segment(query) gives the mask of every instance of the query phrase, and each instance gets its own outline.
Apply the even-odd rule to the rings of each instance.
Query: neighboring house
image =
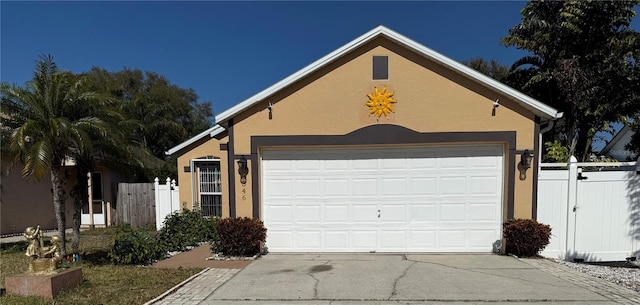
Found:
[[[22,167],[18,165],[9,168],[9,162],[3,159],[2,166],[0,196],[0,235],[16,234],[24,232],[25,227],[40,225],[43,230],[55,230],[57,226],[54,209],[51,187],[51,180],[49,175],[45,175],[41,181],[35,182],[25,181],[20,174]],[[92,205],[87,204],[83,207],[82,220],[82,227],[102,227],[109,224],[113,210],[112,204],[116,197],[114,183],[124,181],[122,176],[104,166],[97,166],[90,176],[90,190],[89,201]],[[64,172],[67,174],[66,193],[68,196],[76,183],[75,169],[68,162]],[[73,199],[68,197],[65,204],[66,216],[66,227],[71,228],[73,221]]]
[[[624,147],[631,142],[631,138],[634,133],[629,125],[624,125],[613,137],[601,151],[600,151],[599,155],[609,157],[621,161],[634,161],[637,156],[633,153]]]
[[[552,108],[415,42],[383,26],[379,26],[290,76],[216,116],[216,126],[169,150],[168,154],[177,156],[181,200],[190,208],[202,209],[205,214],[227,217],[246,216],[262,219],[268,231],[266,246],[272,252],[491,252],[500,244],[502,223],[509,218],[536,218],[537,163],[541,129],[562,115]],[[527,168],[530,158],[522,158],[529,152],[534,152],[533,166]]]

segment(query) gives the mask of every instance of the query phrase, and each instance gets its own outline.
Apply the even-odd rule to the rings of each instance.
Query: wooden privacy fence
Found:
[[[155,225],[155,201],[153,187],[153,183],[117,183],[117,198],[115,210],[115,216],[113,221],[116,225],[129,224],[133,227],[138,228],[147,227]]]
[[[550,243],[541,254],[546,257],[568,260],[581,259],[585,261],[624,261],[627,257],[640,257],[640,174],[637,173],[636,166],[640,162],[596,163],[580,163],[572,156],[569,163],[542,163],[539,171],[537,221],[552,226],[552,235]]]

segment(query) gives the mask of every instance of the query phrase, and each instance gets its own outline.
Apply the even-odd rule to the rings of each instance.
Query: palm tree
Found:
[[[92,151],[94,142],[105,137],[109,126],[90,109],[98,109],[103,101],[99,93],[84,90],[83,79],[68,71],[60,71],[51,56],[47,54],[36,61],[36,68],[32,80],[27,83],[25,88],[4,83],[0,83],[0,94],[2,111],[1,122],[3,127],[10,131],[6,140],[7,150],[13,164],[23,164],[22,175],[25,179],[40,180],[49,172],[51,178],[54,208],[59,234],[62,238],[62,252],[66,255],[66,235],[65,202],[67,198],[65,193],[66,177],[63,169],[64,163],[68,158],[85,154]]]

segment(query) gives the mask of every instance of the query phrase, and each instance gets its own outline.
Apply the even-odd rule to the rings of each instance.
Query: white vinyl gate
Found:
[[[156,218],[156,229],[159,230],[163,227],[163,223],[166,217],[176,212],[180,212],[179,189],[175,180],[171,180],[170,178],[166,178],[166,184],[159,184],[160,179],[156,177],[154,181]]]
[[[543,256],[568,260],[579,259],[586,261],[623,261],[628,257],[640,256],[640,177],[633,168],[634,162],[608,164],[580,163],[574,162],[569,163],[568,169],[556,169],[542,168],[539,172],[538,206],[537,221],[552,226],[552,235],[551,242],[542,253]],[[548,166],[568,166],[565,164],[542,164]],[[615,166],[603,169],[603,165]],[[600,166],[597,171],[595,166]]]

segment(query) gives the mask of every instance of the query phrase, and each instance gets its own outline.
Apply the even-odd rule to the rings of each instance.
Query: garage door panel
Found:
[[[463,177],[457,176],[451,176],[447,177],[441,177],[438,187],[439,195],[445,195],[443,196],[452,195],[466,195],[466,177],[462,176]]]
[[[278,196],[287,197],[291,197],[292,185],[292,181],[289,179],[270,179],[266,180],[265,187],[268,188],[268,192],[269,196],[277,197]]]
[[[324,164],[324,168],[326,171],[333,172],[342,172],[350,170],[349,161],[340,159],[341,160],[325,160]]]
[[[289,205],[273,205],[269,206],[265,212],[265,218],[269,218],[270,222],[278,223],[293,223],[293,211],[292,213],[293,206]]]
[[[345,204],[341,205],[337,205],[325,204],[324,209],[325,214],[324,221],[328,223],[350,223],[350,209],[346,202]]]
[[[349,197],[349,180],[344,178],[325,178],[323,185],[322,183],[323,189],[323,193],[325,196],[344,197]]]
[[[367,251],[376,250],[377,246],[378,237],[377,230],[352,230],[353,242],[353,246],[354,250],[363,250]]]
[[[406,196],[406,188],[407,182],[405,178],[386,178],[382,177],[378,179],[381,181],[380,196],[390,196],[399,195]]]
[[[404,251],[406,248],[406,230],[381,230],[380,235],[380,247],[388,250],[389,251]]]
[[[422,195],[433,196],[437,194],[436,190],[437,188],[437,181],[436,177],[410,177],[408,182],[409,194],[410,196]]]
[[[409,247],[412,249],[417,249],[420,251],[428,251],[437,249],[436,245],[437,237],[436,239],[437,233],[436,229],[428,230],[424,230],[413,229],[409,231]]]
[[[262,150],[262,191],[264,223],[268,230],[267,245],[272,252],[330,251],[335,252],[446,252],[491,251],[493,242],[500,238],[502,211],[502,146],[481,146],[414,147],[363,149],[359,148],[335,149]]]
[[[381,160],[380,167],[383,170],[405,170],[407,167],[407,160],[403,158],[399,158],[396,156],[392,154],[386,154],[382,153],[380,156]]]
[[[378,219],[378,209],[376,203],[371,203],[367,204],[352,204],[352,221],[358,223],[358,222],[363,223],[377,223]]]
[[[467,162],[468,158],[463,154],[459,151],[452,151],[452,152],[443,157],[439,159],[439,168],[449,170],[455,169],[459,169],[463,170],[467,168]]]
[[[380,217],[380,221],[386,223],[394,222],[405,223],[407,222],[407,209],[405,204],[382,204],[381,207]]]
[[[443,229],[439,231],[438,237],[439,247],[447,250],[451,250],[464,249],[466,245],[466,241],[465,230],[459,229]]]
[[[327,230],[324,235],[325,239],[325,248],[334,251],[348,251],[350,243],[349,234],[349,230]]]
[[[321,193],[320,188],[321,183],[320,179],[295,179],[291,184],[293,193],[295,198],[302,197],[309,197],[318,198]]]
[[[378,170],[378,160],[376,159],[370,159],[364,158],[362,159],[357,159],[353,160],[352,164],[352,168],[353,170],[374,172]],[[355,156],[356,158],[359,156]]]
[[[466,220],[466,203],[445,203],[440,204],[440,208],[439,221],[457,221],[461,222]]]
[[[296,218],[295,221],[296,224],[311,223],[321,223],[322,219],[321,218],[321,206],[318,204],[314,205],[300,205],[296,206],[295,211]]]
[[[468,207],[469,209],[468,216],[469,214],[469,220],[473,222],[489,222],[496,223],[499,219],[499,212],[497,206],[495,202],[487,202],[483,203],[480,202],[476,203],[470,203]]]
[[[495,196],[499,189],[498,177],[494,176],[475,176],[469,178],[470,185],[470,189],[471,195],[488,195]]]
[[[470,159],[470,165],[473,169],[474,168],[497,169],[501,165],[497,162],[500,161],[500,160],[492,156],[474,156],[474,157]]]
[[[315,172],[319,170],[321,165],[321,164],[320,160],[308,160],[304,159],[306,160],[297,160],[293,161],[293,166],[292,166],[295,171],[301,172],[310,171]]]
[[[409,212],[411,223],[435,222],[437,218],[437,209],[435,203],[431,204],[414,204],[416,203],[410,205],[410,214]]]
[[[294,233],[290,230],[276,230],[270,229],[267,234],[268,240],[268,247],[270,251],[286,250],[294,248],[293,245],[293,235]]]
[[[321,250],[321,237],[322,235],[320,230],[300,230],[295,232],[295,239],[297,246],[297,248],[309,250]]]
[[[476,229],[474,230],[469,230],[468,246],[476,248],[483,248],[484,246],[485,251],[490,251],[492,247],[492,243],[496,241],[495,235],[499,234],[499,230],[481,229]]]
[[[377,197],[378,185],[376,178],[355,178],[351,180],[352,192],[352,196],[357,197],[371,197],[373,198]]]

